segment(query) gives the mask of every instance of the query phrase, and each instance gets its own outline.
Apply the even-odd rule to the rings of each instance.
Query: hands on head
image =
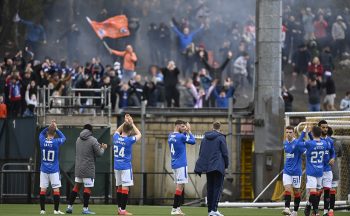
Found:
[[[133,118],[128,114],[126,114],[125,117],[125,122],[131,124],[133,124]]]
[[[55,119],[51,120],[50,128],[51,127],[52,127],[56,129],[57,131],[57,127],[56,120]]]

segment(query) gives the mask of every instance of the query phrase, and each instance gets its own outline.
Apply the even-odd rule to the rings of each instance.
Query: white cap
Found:
[[[340,15],[338,15],[336,19],[337,20],[343,20],[342,16]]]

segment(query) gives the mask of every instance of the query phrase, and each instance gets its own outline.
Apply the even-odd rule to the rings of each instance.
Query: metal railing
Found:
[[[37,112],[37,116],[42,117],[48,114],[54,114],[61,115],[59,114],[69,115],[82,114],[97,115],[106,116],[111,116],[111,88],[88,89],[80,88],[75,88],[69,89],[67,95],[55,95],[53,90],[44,86],[43,88],[38,88],[37,95],[38,101]],[[81,95],[87,92],[88,96]],[[84,99],[85,103],[81,103]]]
[[[33,179],[31,174],[34,172],[30,163],[6,163],[1,166],[1,171],[0,198],[1,202],[4,197],[11,196],[11,197],[15,196],[20,197],[27,197],[27,202],[30,202],[32,191],[31,191]]]

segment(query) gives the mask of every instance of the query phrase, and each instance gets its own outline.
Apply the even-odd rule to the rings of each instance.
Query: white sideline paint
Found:
[[[283,202],[255,202],[257,203],[249,202],[219,202],[218,206],[221,207],[257,207],[255,208],[262,207],[284,207],[285,203]],[[343,201],[336,201],[335,204],[336,206],[343,205],[349,205],[350,203],[349,201],[345,201],[345,200]],[[302,202],[301,201],[300,206],[305,206],[306,204],[306,202]],[[319,206],[323,206],[323,201],[321,201],[319,205]],[[294,206],[294,204],[292,201],[289,205]]]

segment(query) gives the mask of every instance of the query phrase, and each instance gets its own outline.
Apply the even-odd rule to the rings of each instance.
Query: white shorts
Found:
[[[174,183],[179,184],[184,184],[188,183],[188,178],[187,165],[186,167],[182,167],[175,169],[173,169],[174,177]]]
[[[339,184],[339,181],[332,181],[332,188],[337,188]]]
[[[125,186],[125,187],[129,186],[133,186],[134,184],[133,180],[133,176],[132,169],[129,169],[125,170],[114,170],[116,182],[116,186]]]
[[[48,188],[50,183],[53,189],[55,188],[59,188],[61,187],[60,174],[59,172],[53,173],[47,174],[49,173],[40,172],[40,188]]]
[[[322,180],[322,184],[323,188],[332,188],[332,182],[333,176],[332,171],[326,171],[328,172],[323,172]]]
[[[315,188],[317,189],[321,189],[322,187],[322,177],[307,176],[306,188],[309,189]]]
[[[328,103],[326,104],[334,105],[334,101],[336,97],[336,94],[327,94],[324,99],[323,103]]]
[[[79,183],[83,183],[86,188],[94,187],[94,179],[92,178],[85,178],[75,177],[75,182]]]
[[[284,186],[288,185],[292,185],[293,188],[295,188],[299,189],[301,185],[301,176],[291,176],[287,174],[283,174],[283,184]]]

